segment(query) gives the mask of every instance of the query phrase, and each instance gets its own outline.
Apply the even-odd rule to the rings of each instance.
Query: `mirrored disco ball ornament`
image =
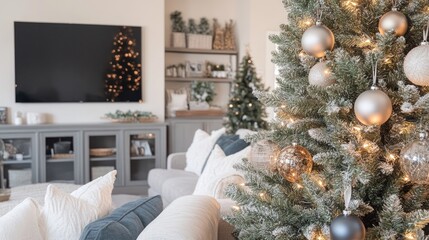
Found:
[[[303,35],[301,40],[301,44],[304,51],[308,54],[315,57],[320,58],[326,56],[325,51],[332,50],[334,46],[335,40],[334,36],[331,30],[322,24],[321,21],[317,21],[315,26],[313,26],[306,30]]]
[[[309,81],[310,85],[325,87],[329,86],[335,83],[335,79],[333,78],[332,73],[330,69],[327,65],[327,61],[323,61],[316,64],[312,67],[309,73]]]
[[[259,168],[267,168],[271,170],[275,170],[277,156],[280,150],[279,146],[273,142],[268,140],[262,140],[252,144],[249,160],[253,165]]]
[[[305,148],[295,143],[292,144],[292,145],[284,148],[280,151],[277,157],[276,168],[279,173],[289,182],[296,182],[301,179],[301,174],[306,173],[310,173],[312,169],[313,163],[312,157],[309,151]]]
[[[371,89],[364,92],[359,95],[355,102],[354,107],[354,111],[357,118],[362,124],[369,125],[381,125],[387,121],[390,117],[392,113],[392,104],[390,99],[387,94],[380,90],[374,85]]]
[[[420,184],[429,184],[429,146],[426,132],[419,132],[419,139],[410,143],[404,147],[401,151],[400,158],[400,163],[403,171],[412,182]]]
[[[421,45],[411,50],[406,56],[404,60],[404,71],[406,76],[413,84],[421,86],[429,86],[429,44],[428,40],[429,28],[429,22],[427,27],[423,34],[423,41]]]
[[[378,28],[379,26],[379,32],[383,35],[387,32],[391,32],[397,36],[402,36],[406,33],[408,28],[408,24],[406,16],[402,13],[397,10],[397,8],[393,8],[392,11],[386,13],[380,18]]]

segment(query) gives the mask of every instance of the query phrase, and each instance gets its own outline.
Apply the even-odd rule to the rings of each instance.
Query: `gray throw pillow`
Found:
[[[135,240],[149,223],[153,221],[161,212],[163,209],[162,201],[160,196],[154,196],[156,197],[144,198],[136,201],[130,202],[115,210],[109,215],[107,217],[94,221],[86,226],[79,240]]]

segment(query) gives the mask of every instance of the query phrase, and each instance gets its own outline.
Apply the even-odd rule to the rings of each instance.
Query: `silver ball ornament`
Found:
[[[319,58],[326,56],[325,51],[328,50],[332,50],[334,46],[335,40],[334,36],[331,30],[325,26],[320,23],[322,22],[317,22],[316,25],[311,27],[305,31],[302,37],[301,42],[302,47],[305,52],[310,55]]]
[[[406,76],[413,84],[421,86],[429,86],[429,42],[423,42],[422,45],[415,48],[410,51],[406,56],[404,60],[404,71]]]
[[[397,36],[402,36],[406,33],[408,28],[408,24],[406,16],[401,12],[397,11],[398,10],[394,8],[392,11],[386,13],[380,18],[378,26],[379,28],[379,32],[383,35],[387,32],[391,32],[395,34]]]
[[[365,227],[361,220],[357,217],[353,215],[340,215],[331,222],[330,229],[331,240],[364,240],[366,232]]]
[[[332,73],[326,62],[324,61],[325,62],[320,62],[316,64],[310,69],[309,76],[309,81],[310,85],[325,87],[329,86],[335,83],[335,79],[333,78]]]
[[[412,182],[420,184],[429,184],[429,145],[426,132],[421,132],[419,135],[419,140],[410,143],[404,147],[401,151],[399,162],[403,171]]]
[[[387,121],[390,117],[392,113],[392,103],[390,99],[387,94],[380,90],[376,87],[372,87],[371,90],[368,90],[360,94],[356,100],[354,106],[354,111],[357,118],[362,124],[369,125],[381,125]]]

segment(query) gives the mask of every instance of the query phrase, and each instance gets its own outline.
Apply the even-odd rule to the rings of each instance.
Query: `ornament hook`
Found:
[[[379,88],[377,86],[377,71],[378,63],[378,59],[374,58],[372,58],[372,67],[373,83],[371,89],[375,89]]]
[[[323,6],[322,0],[318,0],[318,6],[316,10],[316,25],[321,25],[322,21],[321,21],[323,14],[322,6]]]
[[[429,19],[427,24],[426,29],[423,29],[423,43],[428,42],[429,28]]]
[[[344,215],[347,216],[351,214],[350,208],[350,203],[351,199],[352,191],[351,181],[346,181],[348,182],[344,184],[344,194],[345,210],[343,212]]]
[[[392,11],[397,11],[398,9],[398,5],[399,5],[397,0],[392,0]]]

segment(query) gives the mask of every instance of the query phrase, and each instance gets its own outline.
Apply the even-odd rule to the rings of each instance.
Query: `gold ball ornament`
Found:
[[[305,148],[295,143],[290,146],[283,148],[279,153],[277,157],[276,166],[277,171],[289,182],[298,182],[301,178],[301,174],[306,173],[310,173],[312,169],[313,163],[312,157],[309,151]]]
[[[404,60],[404,71],[406,76],[413,84],[421,86],[429,86],[429,42],[425,41],[421,43],[421,45],[411,50],[406,56]]]
[[[392,103],[390,99],[387,94],[380,90],[374,85],[371,89],[364,92],[359,95],[355,102],[354,107],[354,111],[357,118],[362,124],[367,125],[381,125],[387,121],[390,117],[392,113]]]
[[[334,36],[331,30],[325,26],[319,21],[317,21],[315,26],[313,26],[306,30],[303,35],[301,40],[301,44],[304,51],[308,54],[315,57],[320,58],[326,56],[325,51],[332,50],[334,46],[335,40]]]
[[[379,28],[379,32],[383,35],[387,32],[391,32],[397,36],[402,36],[406,33],[408,28],[408,24],[406,16],[401,12],[400,12],[395,8],[393,8],[392,11],[386,13],[380,18],[378,26]]]
[[[335,83],[335,79],[333,78],[332,73],[330,69],[327,65],[326,61],[324,61],[316,64],[310,69],[309,76],[309,81],[310,85],[325,87],[329,86]]]
[[[279,153],[280,149],[278,145],[273,142],[269,140],[262,140],[252,144],[249,160],[253,165],[259,168],[268,168],[271,170],[275,170],[275,165],[278,153]]]
[[[411,142],[407,145],[401,150],[400,159],[400,164],[403,171],[412,182],[420,184],[429,184],[429,146],[426,132],[419,132],[419,140]]]

